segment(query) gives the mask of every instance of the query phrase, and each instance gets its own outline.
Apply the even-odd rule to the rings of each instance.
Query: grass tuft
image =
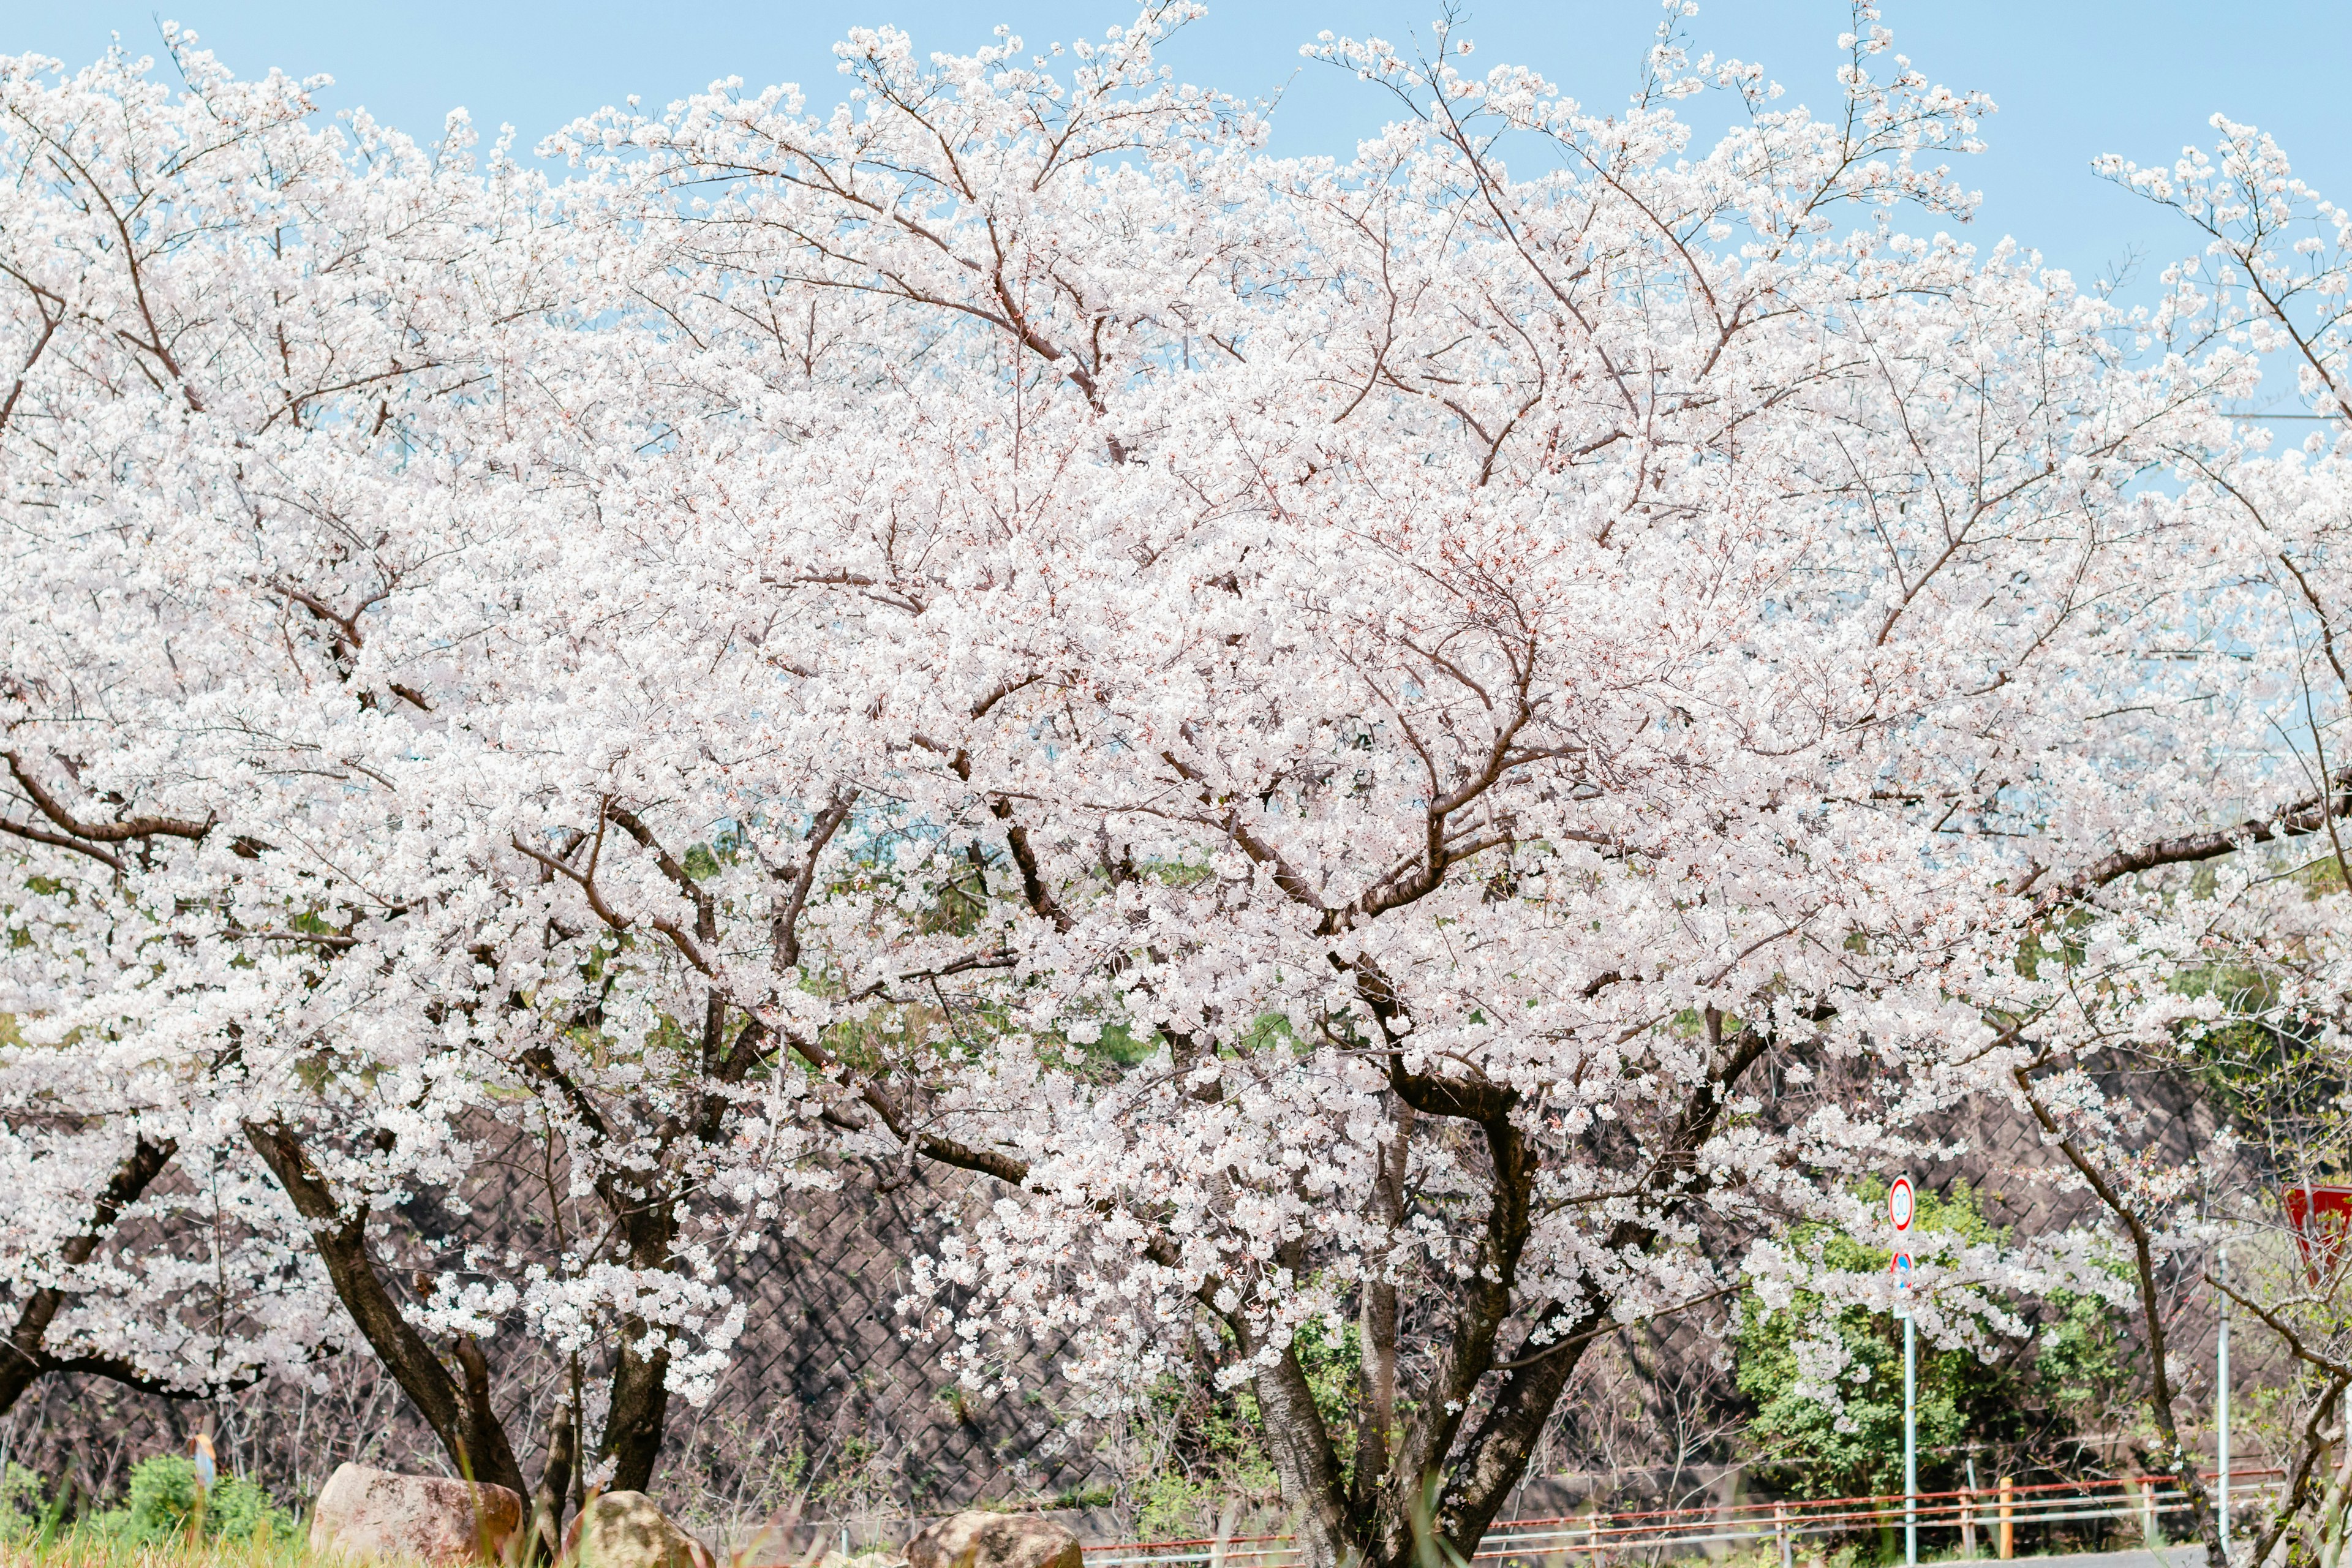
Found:
[[[215,1541],[132,1544],[97,1531],[75,1529],[64,1531],[47,1542],[0,1542],[0,1568],[348,1568],[341,1558],[314,1555],[300,1536],[282,1539],[259,1538],[239,1542]]]

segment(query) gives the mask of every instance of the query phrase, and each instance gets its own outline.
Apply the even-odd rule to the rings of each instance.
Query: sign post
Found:
[[[2217,1392],[2218,1395],[2218,1446],[2219,1537],[2225,1559],[2230,1549],[2231,1432],[2229,1343],[2230,1314],[2228,1253],[2226,1242],[2219,1248],[2219,1280],[2222,1289],[2219,1304]]]
[[[1904,1350],[1904,1461],[1906,1568],[1917,1568],[1916,1405],[1916,1330],[1910,1305],[1913,1263],[1907,1246],[1916,1199],[1908,1175],[1897,1176],[1889,1191],[1888,1211],[1896,1243],[1892,1267],[1896,1290],[1896,1312],[1903,1324]]]
[[[206,1532],[208,1496],[216,1479],[216,1456],[209,1436],[201,1432],[189,1438],[189,1452],[192,1462],[194,1487],[193,1508],[187,1521],[187,1530],[192,1540],[201,1541]]]

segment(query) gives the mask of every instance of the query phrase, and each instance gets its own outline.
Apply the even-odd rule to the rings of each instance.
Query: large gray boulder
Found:
[[[523,1513],[521,1498],[507,1488],[439,1478],[403,1475],[345,1462],[335,1470],[317,1500],[310,1532],[310,1549],[317,1556],[338,1555],[355,1562],[394,1561],[448,1564],[498,1560],[520,1529]]]
[[[1078,1538],[1064,1526],[1034,1515],[967,1510],[929,1525],[908,1543],[905,1554],[908,1568],[1084,1568]]]
[[[669,1521],[652,1500],[641,1492],[624,1490],[601,1493],[591,1499],[566,1531],[561,1556],[583,1568],[716,1568],[709,1549]]]

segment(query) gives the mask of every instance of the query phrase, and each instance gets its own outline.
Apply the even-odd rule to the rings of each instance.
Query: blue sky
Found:
[[[796,80],[819,102],[840,92],[829,46],[848,25],[896,23],[923,48],[971,49],[1003,20],[1034,47],[1132,19],[1132,6],[1096,0],[846,0],[671,5],[354,4],[289,0],[22,0],[0,9],[0,52],[34,50],[79,64],[101,52],[116,30],[137,50],[153,49],[158,15],[192,26],[236,69],[332,73],[331,108],[364,104],[382,120],[429,138],[450,106],[464,105],[486,132],[511,121],[530,142],[571,117],[635,92],[657,104],[730,73],[754,85]],[[2108,150],[2145,162],[2170,159],[2216,110],[2274,131],[2319,188],[2352,198],[2351,5],[2339,0],[2191,5],[2153,0],[1889,0],[1884,14],[1900,48],[1937,81],[1990,91],[2001,110],[1986,126],[1989,153],[1962,161],[1962,176],[1987,195],[1973,239],[2013,235],[2086,280],[2141,252],[2144,274],[2193,246],[2182,226],[2090,175],[2089,158]],[[1402,39],[1426,26],[1440,0],[1212,0],[1210,16],[1181,37],[1170,58],[1182,77],[1243,95],[1285,94],[1276,120],[1276,151],[1345,153],[1385,114],[1381,97],[1325,67],[1302,69],[1296,48],[1320,29]],[[1624,101],[1658,11],[1649,0],[1472,0],[1462,30],[1478,41],[1477,63],[1526,62],[1595,108]],[[1834,0],[1704,0],[1694,28],[1698,46],[1763,63],[1793,100],[1827,108],[1847,8]],[[1699,100],[1692,117],[1718,124],[1728,107]]]

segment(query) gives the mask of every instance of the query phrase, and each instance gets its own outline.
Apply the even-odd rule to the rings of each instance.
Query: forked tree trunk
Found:
[[[348,1215],[307,1156],[298,1137],[282,1127],[247,1122],[247,1136],[304,1219],[345,1311],[432,1431],[460,1474],[470,1479],[508,1487],[520,1498],[530,1495],[505,1431],[490,1405],[487,1364],[478,1347],[467,1341],[457,1354],[467,1382],[463,1389],[422,1335],[408,1322],[385,1284],[365,1235],[367,1210]]]
[[[1538,1154],[1514,1121],[1517,1099],[1497,1086],[1409,1076],[1398,1066],[1391,1074],[1399,1099],[1418,1116],[1451,1116],[1479,1127],[1491,1161],[1490,1202],[1478,1266],[1457,1287],[1450,1341],[1405,1429],[1389,1445],[1383,1472],[1343,1484],[1330,1437],[1294,1352],[1253,1374],[1265,1438],[1310,1568],[1421,1568],[1433,1560],[1474,1558],[1479,1542],[1524,1474],[1538,1440],[1590,1342],[1609,1325],[1614,1297],[1589,1284],[1570,1301],[1521,1300],[1517,1291],[1517,1263],[1531,1233]],[[1708,1188],[1696,1156],[1714,1133],[1733,1086],[1767,1048],[1763,1036],[1747,1028],[1726,1032],[1720,1012],[1706,1013],[1712,1069],[1662,1132],[1647,1189],[1653,1217],[1616,1223],[1604,1239],[1608,1250],[1621,1254],[1652,1246],[1660,1222],[1687,1205]],[[1569,1326],[1535,1342],[1533,1325],[1564,1319]],[[1523,1323],[1516,1345],[1505,1350],[1501,1331],[1514,1321]],[[1253,1351],[1244,1325],[1234,1321],[1243,1354]],[[1393,1309],[1367,1298],[1368,1319]],[[1481,1408],[1474,1429],[1463,1431],[1474,1407]],[[1367,1370],[1367,1388],[1382,1374]]]

